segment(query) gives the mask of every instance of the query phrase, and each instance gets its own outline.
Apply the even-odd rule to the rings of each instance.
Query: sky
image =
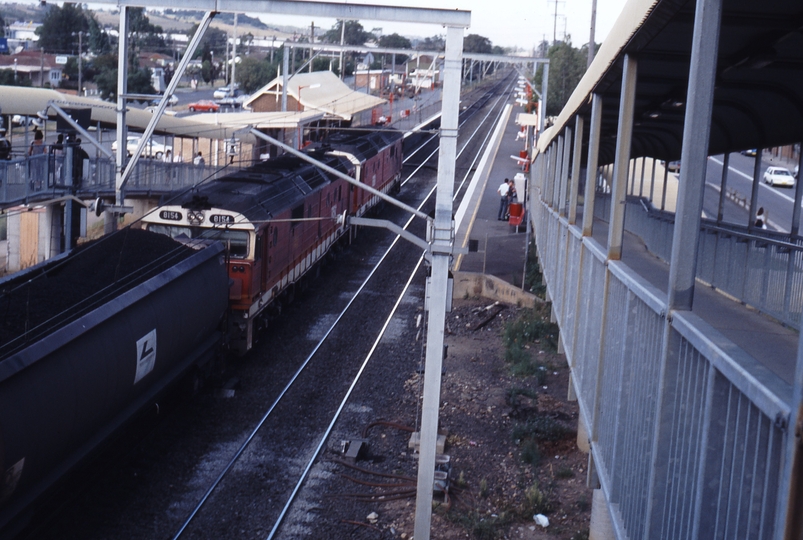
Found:
[[[465,34],[477,34],[489,38],[493,45],[508,47],[517,46],[526,50],[532,49],[544,39],[551,42],[555,31],[559,40],[566,34],[570,35],[573,46],[579,47],[589,41],[592,0],[556,0],[507,0],[399,0],[395,1],[381,0],[367,0],[358,3],[446,9],[470,10],[472,25]],[[382,28],[382,34],[398,33],[402,35],[427,37],[445,33],[443,28],[432,25],[414,25],[381,21],[360,21],[365,29]],[[609,32],[627,0],[597,0],[597,17],[595,41],[600,43]],[[293,17],[270,18],[276,24],[288,24],[303,27],[309,26],[310,21]],[[334,26],[335,20],[322,19],[314,21],[317,27],[327,30]],[[268,17],[262,16],[262,20],[269,23]]]
[[[492,44],[504,47],[517,47],[530,51],[544,39],[551,42],[555,33],[559,40],[568,34],[574,46],[578,47],[588,42],[592,0],[379,0],[344,0],[344,4],[355,3],[430,8],[471,10],[472,25],[465,34],[478,34],[491,40]],[[386,21],[360,21],[367,32],[380,27],[384,35],[398,33],[405,36],[426,37],[445,34],[444,28],[434,25],[393,23]],[[606,37],[621,12],[626,0],[597,0],[597,17],[595,41],[599,43]],[[291,25],[306,29],[312,20],[297,17],[249,14],[259,16],[266,24]],[[319,18],[313,22],[324,31],[332,28],[336,22],[332,19]],[[88,7],[108,9],[112,6],[90,3]],[[14,0],[0,0],[1,4]]]

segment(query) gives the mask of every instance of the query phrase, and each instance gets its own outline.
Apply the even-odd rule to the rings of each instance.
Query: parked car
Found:
[[[168,100],[168,105],[170,106],[174,106],[178,103],[178,99],[175,95],[171,95]],[[157,106],[161,103],[162,96],[152,99],[151,103],[152,105]]]
[[[675,161],[671,161],[667,163],[666,161],[661,161],[661,164],[665,166],[669,171],[675,173],[679,173],[680,169],[680,162],[681,161],[677,160]]]
[[[188,108],[190,112],[218,112],[220,108],[220,105],[210,100],[202,100],[189,104]]]
[[[763,175],[763,181],[772,186],[776,185],[793,187],[795,182],[794,177],[788,169],[784,167],[773,166],[767,168]]]
[[[751,157],[755,157],[757,154],[757,149],[753,148],[754,149],[750,149],[742,150],[740,153],[743,155]]]
[[[35,126],[41,128],[44,126],[44,122],[39,118],[35,116],[25,116],[16,114],[12,116],[11,121],[12,125],[24,126],[26,125],[31,126]]]
[[[213,93],[214,99],[221,99],[235,97],[239,96],[239,90],[235,87],[224,86],[217,89]]]
[[[167,146],[151,139],[149,144],[146,145],[143,150],[142,156],[161,159],[168,148]],[[138,145],[141,137],[137,135],[128,135],[126,145],[127,155],[132,156]],[[112,144],[112,151],[117,152],[117,144],[115,140]]]

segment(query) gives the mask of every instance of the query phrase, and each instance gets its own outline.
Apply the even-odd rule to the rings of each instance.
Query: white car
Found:
[[[16,114],[11,117],[11,123],[14,125],[24,126],[26,125],[31,126],[35,126],[41,128],[44,126],[44,122],[40,118],[33,116],[25,116]]]
[[[772,186],[778,185],[783,186],[793,187],[795,182],[794,176],[792,174],[786,167],[768,167],[763,176],[763,181]]]
[[[177,96],[173,95],[171,95],[168,100],[168,104],[169,106],[173,106],[177,104],[179,100],[178,100]],[[151,103],[152,105],[157,106],[159,105],[163,96],[161,96],[152,100]]]
[[[233,90],[230,86],[224,86],[226,87],[221,87],[215,90],[213,94],[214,99],[223,99],[232,97],[236,97],[240,94],[236,86]]]
[[[151,139],[150,143],[145,146],[142,153],[142,157],[150,157],[158,159],[162,158],[168,147]],[[126,147],[128,156],[132,156],[140,141],[141,137],[137,135],[129,135],[127,138]],[[115,140],[112,144],[112,151],[117,152],[117,144]]]

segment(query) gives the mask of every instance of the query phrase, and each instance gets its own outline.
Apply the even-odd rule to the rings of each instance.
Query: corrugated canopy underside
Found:
[[[591,111],[591,93],[599,94],[603,101],[600,165],[613,162],[618,121],[623,59],[626,53],[636,59],[638,63],[632,153],[632,157],[648,156],[668,160],[679,159],[680,155],[690,64],[695,2],[690,0],[630,0],[599,53],[552,128],[544,133],[538,147],[543,150],[563,127],[574,124],[574,115],[578,113],[588,118]],[[803,2],[739,0],[723,0],[723,7],[709,154],[798,143],[803,137]],[[550,84],[557,80],[558,74],[550,74]]]

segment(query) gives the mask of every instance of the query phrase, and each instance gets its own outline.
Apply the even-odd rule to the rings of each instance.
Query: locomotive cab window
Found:
[[[215,229],[202,229],[201,238],[209,238],[221,241],[229,250],[229,256],[233,258],[247,258],[249,254],[248,243],[249,233],[246,231]]]
[[[150,224],[146,227],[149,231],[169,236],[174,239],[188,241],[193,239],[214,240],[219,240],[230,249],[230,256],[234,258],[246,258],[249,254],[249,232],[245,231],[218,229],[213,229],[198,227],[177,226],[157,224]]]

